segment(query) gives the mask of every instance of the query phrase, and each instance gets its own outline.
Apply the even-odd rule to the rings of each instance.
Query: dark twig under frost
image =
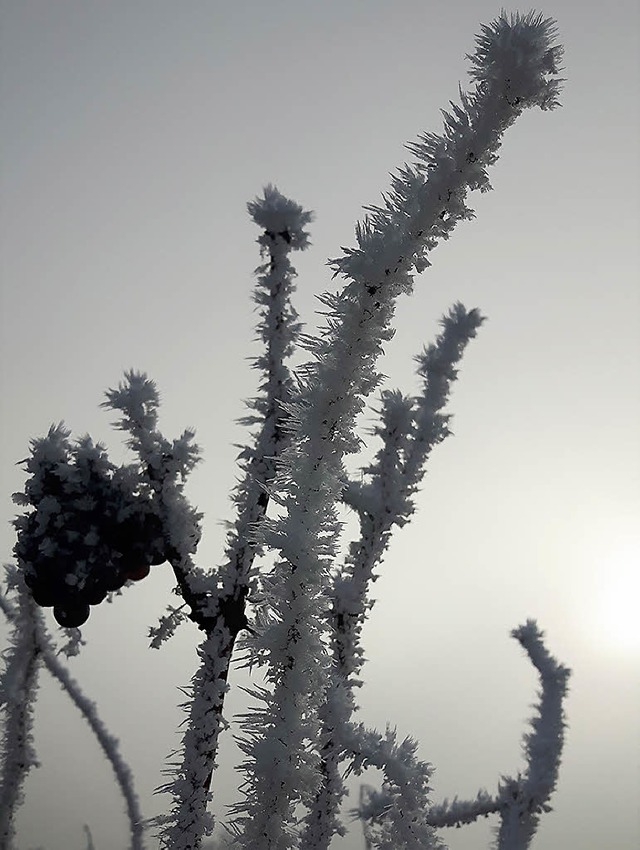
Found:
[[[261,394],[250,406],[253,412],[244,420],[245,424],[260,426],[254,442],[241,453],[245,474],[235,494],[237,517],[228,535],[225,561],[215,575],[215,591],[202,609],[207,636],[200,649],[201,667],[192,680],[189,701],[185,706],[189,717],[181,757],[167,772],[175,777],[159,790],[171,792],[175,801],[171,815],[163,822],[162,845],[173,850],[190,850],[199,846],[202,835],[210,832],[214,824],[206,811],[217,751],[230,661],[239,632],[247,627],[246,602],[254,576],[252,570],[256,552],[256,529],[265,515],[269,500],[269,484],[275,474],[275,463],[288,439],[282,427],[285,406],[290,400],[291,380],[286,363],[299,332],[297,316],[290,302],[296,273],[289,259],[290,250],[307,248],[308,235],[305,229],[313,215],[283,196],[270,185],[261,197],[248,205],[251,216],[262,229],[259,241],[262,251],[268,255],[268,262],[259,268],[255,300],[262,312],[258,330],[266,350],[254,363],[262,375]]]
[[[319,740],[318,707],[313,705],[320,671],[328,671],[318,620],[329,616],[326,588],[337,535],[335,504],[344,486],[343,457],[359,447],[353,426],[366,398],[381,380],[374,367],[383,343],[393,335],[390,326],[397,297],[412,290],[413,273],[429,266],[427,255],[441,239],[446,239],[457,222],[473,215],[464,202],[469,189],[489,189],[486,168],[495,162],[502,135],[526,107],[550,108],[556,104],[558,48],[552,45],[552,22],[532,15],[494,26],[497,48],[486,34],[471,62],[478,87],[446,116],[443,136],[425,135],[411,148],[418,161],[398,174],[383,207],[370,208],[369,216],[357,228],[358,246],[332,262],[336,274],[349,280],[341,295],[324,295],[328,319],[319,337],[307,343],[315,359],[305,368],[300,400],[291,406],[293,442],[285,451],[274,486],[285,516],[263,527],[262,542],[282,553],[270,586],[273,618],[263,631],[261,652],[268,658],[267,678],[274,687],[255,716],[262,718],[259,726],[250,723],[243,745],[248,756],[244,765],[249,790],[246,802],[235,809],[244,848],[288,848],[294,846],[294,807],[308,797],[307,771],[314,772],[313,757],[305,743]]]
[[[120,756],[118,741],[109,733],[98,715],[96,705],[86,697],[64,666],[58,659],[46,631],[40,611],[36,609],[31,614],[32,640],[38,657],[57,680],[85,719],[112,768],[117,782],[125,801],[130,831],[131,850],[144,850],[143,835],[143,820],[130,769]],[[10,623],[19,623],[20,612],[0,591],[0,606]],[[21,700],[21,695],[14,694],[14,698]]]
[[[515,778],[504,777],[496,795],[490,795],[482,789],[473,801],[446,800],[440,805],[431,807],[428,813],[428,822],[438,827],[457,826],[475,821],[478,817],[496,813],[500,814],[500,825],[496,837],[496,850],[527,850],[536,831],[541,813],[551,811],[548,802],[556,784],[564,740],[565,725],[563,707],[570,671],[551,656],[543,642],[543,633],[532,619],[512,632],[512,636],[522,645],[539,674],[541,689],[535,715],[531,721],[531,731],[524,736],[525,771]]]
[[[7,651],[7,663],[0,681],[0,709],[6,716],[0,752],[0,848],[12,847],[15,829],[15,813],[23,801],[25,780],[30,769],[39,765],[33,744],[33,723],[38,671],[39,651],[35,619],[36,605],[26,592],[18,593],[15,607],[9,608],[3,595],[0,592],[0,606],[10,619],[13,629],[10,647]]]
[[[384,390],[374,433],[383,444],[358,483],[347,480],[345,457],[361,448],[356,421],[382,380],[377,362],[392,334],[397,299],[412,292],[414,276],[429,267],[431,250],[474,212],[466,205],[469,192],[489,190],[488,168],[496,162],[504,133],[527,107],[550,109],[558,104],[560,47],[555,44],[555,23],[537,14],[502,16],[481,31],[471,62],[472,88],[445,114],[442,134],[425,133],[408,146],[415,160],[394,174],[391,189],[356,227],[357,244],[329,264],[346,285],[341,292],[322,295],[324,325],[315,336],[303,336],[291,299],[295,275],[289,252],[307,247],[311,214],[270,186],[248,208],[261,233],[258,240],[264,261],[257,271],[258,336],[263,348],[254,364],[261,376],[260,389],[242,423],[256,429],[240,455],[241,476],[222,563],[212,570],[195,566],[201,516],[184,496],[185,479],[200,458],[192,430],[170,442],[157,429],[159,397],[155,384],[142,373],[128,372],[119,387],[108,391],[105,406],[119,413],[118,427],[126,432],[137,461],[117,469],[87,436],[73,445],[62,424],[32,444],[25,491],[14,498],[28,511],[16,520],[18,566],[37,605],[51,606],[60,625],[78,626],[109,592],[168,560],[184,604],[170,608],[150,635],[156,648],[188,617],[204,632],[197,669],[186,692],[185,727],[180,749],[172,755],[161,791],[171,795],[170,811],[155,820],[164,850],[197,850],[213,826],[210,804],[230,666],[238,639],[249,671],[259,667],[265,682],[247,689],[252,704],[239,719],[243,782],[229,828],[243,850],[327,850],[334,836],[345,834],[339,812],[346,793],[344,773],[375,767],[383,773],[382,788],[364,793],[359,810],[370,850],[437,850],[443,846],[435,829],[499,813],[498,850],[525,850],[555,786],[563,738],[562,706],[568,673],[549,656],[532,621],[514,632],[541,674],[540,706],[524,743],[528,766],[522,776],[504,780],[495,797],[481,791],[475,801],[430,805],[430,765],[418,759],[416,742],[367,729],[353,719],[363,660],[361,631],[371,605],[367,594],[396,527],[409,522],[431,450],[450,434],[446,403],[463,354],[484,318],[457,303],[442,320],[442,333],[417,359],[422,388],[415,397]],[[36,613],[15,638],[23,661],[4,680],[24,682],[13,771],[22,776],[28,766],[29,705],[37,654],[81,709],[110,759],[127,800],[134,848],[141,847],[141,821],[127,770],[89,703],[54,655]],[[340,564],[340,503],[357,511],[361,529]],[[296,344],[309,352],[310,361],[292,375],[287,364]],[[0,599],[10,619],[18,617],[9,601]],[[264,554],[275,555],[266,565],[256,559]]]
[[[483,319],[477,310],[468,311],[459,303],[441,320],[443,331],[434,344],[428,347],[418,359],[420,376],[425,380],[422,394],[416,399],[406,398],[397,392],[383,392],[379,424],[375,430],[383,444],[374,461],[365,471],[368,481],[359,485],[349,483],[342,497],[360,515],[361,535],[350,547],[345,566],[336,575],[331,596],[331,648],[335,667],[320,714],[324,737],[320,749],[321,771],[319,788],[307,821],[301,847],[327,848],[333,834],[340,832],[341,828],[337,815],[346,790],[338,770],[339,765],[351,753],[341,745],[339,730],[349,724],[355,708],[353,688],[359,684],[358,675],[363,662],[360,636],[370,605],[367,600],[369,586],[388,546],[393,525],[405,525],[414,510],[412,498],[425,472],[425,462],[432,449],[450,433],[447,426],[449,416],[441,413],[449,397],[450,386],[457,376],[456,366]]]
[[[511,633],[520,643],[538,671],[541,687],[536,712],[531,720],[531,731],[524,736],[524,747],[526,766],[524,774],[514,779],[505,779],[499,788],[499,797],[501,821],[496,840],[497,850],[527,850],[536,832],[541,813],[550,811],[549,800],[556,786],[564,740],[564,722],[563,702],[567,692],[570,671],[550,655],[543,642],[543,633],[532,619]]]

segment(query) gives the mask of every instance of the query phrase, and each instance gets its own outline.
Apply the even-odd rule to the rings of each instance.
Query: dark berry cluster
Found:
[[[86,438],[73,447],[68,444],[66,432],[53,428],[46,439],[34,441],[32,457],[26,463],[31,476],[26,484],[24,494],[18,494],[16,501],[32,509],[16,519],[17,541],[14,550],[23,571],[25,582],[37,604],[44,607],[53,606],[55,619],[64,627],[76,627],[87,621],[91,605],[101,604],[108,592],[118,590],[129,580],[137,581],[147,576],[151,565],[163,563],[167,556],[162,521],[155,508],[153,495],[132,467],[113,467],[101,446]]]

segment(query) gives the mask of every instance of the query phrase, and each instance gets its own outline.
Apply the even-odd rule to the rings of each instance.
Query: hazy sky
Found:
[[[316,213],[311,249],[295,259],[299,272],[296,306],[312,328],[316,293],[335,287],[324,261],[353,241],[353,223],[388,184],[388,172],[409,157],[402,145],[422,130],[440,130],[440,111],[466,82],[466,62],[479,23],[493,19],[500,7],[482,0],[338,0],[241,1],[1,0],[0,5],[0,106],[2,118],[1,505],[3,559],[13,546],[11,492],[24,486],[17,460],[26,456],[28,441],[59,421],[107,442],[118,463],[127,456],[99,403],[128,367],[147,370],[163,395],[161,428],[170,437],[194,425],[206,459],[192,477],[188,495],[207,515],[199,563],[219,562],[242,429],[234,423],[254,390],[252,272],[260,259],[245,205],[269,181]],[[636,850],[640,837],[639,529],[640,315],[638,244],[639,4],[555,0],[541,11],[557,18],[566,51],[562,110],[527,113],[509,133],[491,178],[496,192],[471,199],[478,220],[460,226],[397,312],[397,333],[382,364],[391,386],[414,389],[412,356],[437,333],[437,319],[457,298],[490,317],[470,347],[451,401],[455,435],[434,452],[414,523],[397,534],[374,592],[378,600],[365,633],[366,684],[359,695],[362,720],[383,729],[388,721],[421,741],[420,756],[436,765],[433,798],[472,795],[521,767],[520,741],[536,690],[535,675],[508,631],[528,617],[538,618],[552,651],[574,670],[567,705],[569,728],[559,790],[534,846],[546,850]],[[95,608],[84,631],[88,646],[70,668],[101,710],[137,777],[145,815],[161,812],[166,799],[153,795],[167,754],[177,743],[179,691],[194,672],[197,629],[186,627],[159,653],[147,649],[146,632],[172,600],[170,571],[160,568],[114,604]],[[19,850],[82,848],[82,823],[91,824],[97,850],[118,850],[126,844],[123,809],[109,770],[72,705],[43,672],[36,731],[42,767],[31,775],[19,821]],[[217,811],[235,798],[232,772],[238,754],[229,735],[222,749]],[[453,850],[487,847],[492,823],[443,833]],[[229,702],[229,716],[243,707],[238,695]],[[361,847],[358,831],[343,846]]]

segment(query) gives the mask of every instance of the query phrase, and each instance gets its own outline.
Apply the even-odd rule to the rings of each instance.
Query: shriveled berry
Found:
[[[126,580],[124,576],[123,570],[114,566],[113,570],[108,573],[107,572],[102,580],[104,588],[109,592],[117,591],[121,588]]]
[[[78,627],[86,622],[90,614],[90,606],[83,602],[77,602],[71,603],[69,602],[62,606],[55,605],[53,613],[56,620],[60,625],[66,628]]]
[[[61,599],[61,594],[50,587],[44,586],[40,584],[31,589],[32,596],[37,605],[41,607],[51,607],[58,604]]]
[[[86,590],[84,594],[86,601],[90,605],[98,605],[103,602],[107,595],[107,591],[103,585],[97,584]]]
[[[125,574],[126,579],[134,581],[139,581],[147,577],[150,572],[150,565],[142,563],[136,566],[128,568]]]

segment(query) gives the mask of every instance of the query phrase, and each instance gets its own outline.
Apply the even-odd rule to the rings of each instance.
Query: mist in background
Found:
[[[248,437],[236,422],[256,388],[252,272],[259,262],[257,232],[244,207],[269,182],[316,214],[310,250],[293,258],[299,273],[296,306],[310,331],[316,326],[317,293],[337,287],[324,263],[354,241],[353,224],[389,184],[388,172],[409,158],[402,143],[441,126],[440,111],[464,85],[475,32],[500,12],[494,3],[358,0],[218,2],[0,1],[0,106],[2,117],[0,539],[4,561],[12,556],[12,492],[23,488],[28,441],[63,419],[74,433],[105,441],[115,463],[128,457],[99,402],[127,368],[143,369],[157,382],[162,399],[160,427],[169,438],[194,425],[205,459],[191,477],[187,495],[206,514],[198,561],[203,566],[220,562],[236,473],[236,445]],[[635,850],[640,840],[640,629],[638,625],[640,472],[639,176],[639,10],[636,2],[602,3],[555,0],[540,10],[556,18],[565,48],[563,109],[548,113],[529,111],[508,131],[500,159],[490,176],[495,192],[470,198],[478,220],[460,225],[397,311],[397,332],[381,366],[393,388],[417,389],[412,357],[438,333],[438,318],[458,299],[490,318],[469,348],[450,402],[455,434],[433,453],[413,523],[397,533],[374,590],[377,601],[363,636],[366,655],[360,719],[383,730],[387,721],[421,741],[420,757],[435,764],[433,799],[472,796],[522,766],[521,740],[537,687],[535,673],[508,631],[531,616],[539,620],[552,652],[573,670],[567,707],[569,726],[559,786],[533,846],[547,850]],[[148,650],[147,630],[175,600],[169,567],[157,567],[148,579],[93,611],[83,633],[88,644],[69,668],[100,711],[136,776],[145,816],[163,812],[168,799],[155,794],[168,753],[179,744],[180,691],[194,673],[199,630],[188,624],[160,651]],[[90,825],[97,850],[118,850],[126,845],[125,813],[109,768],[75,708],[42,671],[35,739],[42,766],[31,773],[17,827],[20,850],[82,848],[84,822]],[[236,797],[239,751],[226,735],[213,789],[220,818]],[[492,821],[442,833],[452,850],[488,847]],[[242,692],[232,690],[227,717],[246,708]],[[342,845],[348,850],[364,846],[357,824]],[[232,687],[247,681],[238,669],[231,674]]]

